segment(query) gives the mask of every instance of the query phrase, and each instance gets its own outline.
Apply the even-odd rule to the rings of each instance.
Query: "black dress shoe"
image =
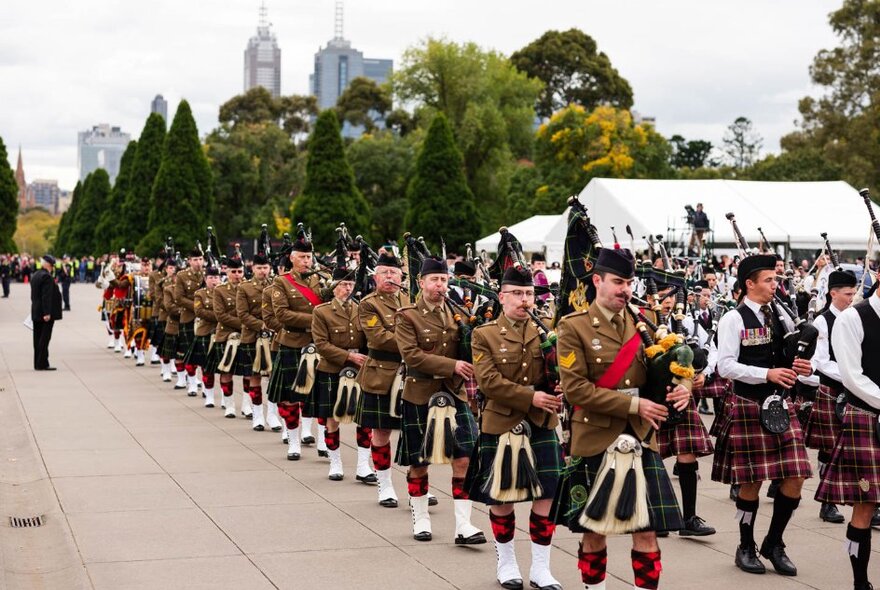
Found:
[[[286,458],[290,461],[298,461],[301,457],[300,453],[288,453]]]
[[[374,485],[378,484],[377,474],[371,473],[365,476],[356,475],[356,480],[368,485]]]
[[[487,542],[485,536],[483,532],[478,532],[468,537],[458,536],[455,538],[454,543],[457,545],[471,545],[484,544]]]
[[[835,504],[829,503],[822,503],[820,509],[819,515],[821,520],[827,522],[839,524],[845,521],[844,515],[840,514]]]
[[[665,538],[669,537],[669,531],[665,530],[663,531],[656,531],[655,534],[657,538]]]
[[[302,438],[301,442],[305,445],[310,445],[315,443],[315,437],[313,436],[307,436],[303,438]]]
[[[679,531],[679,535],[683,537],[690,536],[694,536],[699,537],[712,535],[716,533],[716,531],[713,527],[706,525],[705,521],[698,516],[695,515],[684,521],[684,527]]]
[[[736,484],[731,484],[729,492],[729,496],[730,500],[735,501],[739,498],[738,497],[740,486]]]
[[[380,501],[379,504],[380,506],[388,508],[397,508],[399,504],[397,499],[392,498],[387,498]]]
[[[875,511],[873,516],[872,517],[870,526],[873,527],[880,527],[880,507],[878,507]]]
[[[193,392],[189,391],[187,394],[188,397],[195,397],[197,396],[197,392]]]
[[[439,502],[436,496],[429,496],[429,500],[428,505],[431,506],[437,506]]]
[[[764,565],[757,556],[757,547],[753,545],[745,547],[741,546],[737,547],[735,558],[735,565],[740,569],[748,573],[759,574],[764,574],[766,570]]]
[[[174,390],[181,390],[186,389],[186,385],[175,385],[174,388]]]
[[[503,582],[499,582],[500,585],[507,590],[523,590],[523,583],[522,579],[516,578],[515,579],[507,580]]]
[[[672,475],[677,477],[678,476],[679,476],[678,462],[676,461],[673,466]]]
[[[760,550],[760,554],[771,562],[778,574],[786,576],[797,576],[797,569],[785,553],[785,545],[781,543],[776,545],[768,545],[765,539]]]
[[[869,582],[867,582],[863,584],[855,584],[854,586],[854,590],[874,590],[874,589],[873,585]]]
[[[698,408],[698,413],[705,415],[714,415],[714,412],[710,409],[706,400],[702,400]]]
[[[281,439],[282,444],[287,445],[289,444],[289,438],[287,437],[285,437]]]
[[[538,590],[563,590],[561,585],[557,584],[553,584],[544,586],[540,586],[535,582],[530,580],[530,588]]]
[[[278,426],[271,428],[271,431],[274,432],[279,432],[283,429],[282,428],[281,426]],[[287,441],[285,441],[285,444],[287,444]]]
[[[48,366],[41,369],[39,370],[50,371],[54,371],[58,369],[56,367]]]
[[[253,427],[254,432],[255,431],[261,432],[264,431],[264,426],[259,424]]]
[[[150,364],[153,365],[158,365],[162,362],[160,361],[152,361],[151,359]]]
[[[414,539],[418,541],[432,541],[432,533],[424,531],[413,535]]]
[[[343,474],[333,473],[335,474],[330,474],[328,477],[329,480],[334,481],[342,481],[343,479]]]
[[[328,458],[329,456],[329,451],[327,450],[319,450],[317,451],[318,457]]]
[[[766,496],[769,498],[774,499],[781,485],[781,480],[772,480],[767,490]]]

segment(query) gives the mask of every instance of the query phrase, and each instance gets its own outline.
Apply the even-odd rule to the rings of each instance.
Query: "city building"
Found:
[[[251,37],[244,52],[244,92],[260,85],[265,88],[276,98],[281,95],[281,51],[278,46],[276,38],[267,19],[267,9],[264,2],[259,9],[259,22],[256,35]]]
[[[380,84],[387,81],[393,71],[393,60],[365,58],[363,53],[351,47],[351,42],[345,39],[343,33],[343,2],[338,0],[336,6],[334,37],[324,48],[320,48],[314,57],[314,71],[309,78],[310,91],[317,99],[318,108],[323,109],[334,107],[339,97],[355,77],[366,77]],[[362,128],[355,128],[346,123],[343,128],[343,135],[347,137],[358,137],[362,132]]]
[[[111,184],[113,184],[119,172],[121,158],[127,146],[131,139],[130,134],[122,132],[120,128],[106,124],[94,125],[91,130],[78,133],[78,159],[79,179],[84,180],[88,174],[99,168],[104,168],[109,175]]]
[[[18,189],[19,210],[23,211],[31,206],[28,197],[27,185],[24,172],[23,165],[21,148],[20,145],[18,155],[16,171],[14,176]]]
[[[28,196],[32,207],[41,207],[54,215],[58,215],[59,203],[61,193],[57,180],[41,179],[37,179],[28,185]]]
[[[61,189],[59,195],[58,202],[57,215],[61,215],[69,209],[72,199],[72,191],[63,189]]]
[[[168,108],[168,103],[161,94],[157,94],[151,102],[150,112],[160,114],[166,122],[167,127],[168,118],[167,114]]]

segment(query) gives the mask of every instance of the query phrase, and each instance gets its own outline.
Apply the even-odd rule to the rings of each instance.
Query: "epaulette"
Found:
[[[481,325],[476,327],[473,331],[475,332],[484,328],[497,325],[497,320],[493,320],[482,324]]]
[[[326,307],[330,305],[331,305],[332,301],[328,301],[315,306],[315,310]]]
[[[415,304],[411,304],[402,307],[397,310],[397,313],[401,313],[405,311],[413,309],[417,309],[417,307]]]
[[[590,308],[582,310],[573,312],[565,315],[562,319],[567,319],[577,317],[583,315],[588,315],[590,310],[588,310]]]

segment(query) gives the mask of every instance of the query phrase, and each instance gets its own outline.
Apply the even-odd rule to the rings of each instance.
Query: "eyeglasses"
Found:
[[[534,290],[522,291],[524,290],[510,290],[508,291],[502,291],[503,294],[507,294],[519,299],[527,298],[527,299],[536,297]]]

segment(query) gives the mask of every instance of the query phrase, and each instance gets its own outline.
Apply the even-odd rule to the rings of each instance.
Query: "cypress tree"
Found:
[[[72,224],[70,238],[70,248],[75,255],[93,254],[97,256],[106,252],[100,249],[100,241],[96,235],[95,229],[110,197],[111,187],[108,174],[104,169],[100,168],[90,174],[84,181],[81,201]]]
[[[293,202],[293,221],[304,223],[313,230],[313,238],[316,248],[327,251],[335,245],[336,238],[335,229],[340,222],[344,223],[354,232],[369,237],[370,206],[356,186],[353,171],[346,157],[337,117],[334,110],[328,109],[320,113],[308,145],[308,158],[306,166],[306,183],[302,194]]]
[[[16,229],[19,205],[18,200],[18,187],[8,159],[8,154],[2,138],[0,138],[0,252],[13,252],[17,250],[13,240]]]
[[[479,236],[480,226],[474,197],[467,183],[462,156],[455,143],[449,123],[443,113],[438,113],[433,120],[425,139],[417,161],[415,174],[408,188],[408,210],[406,218],[406,226],[412,234],[423,237],[432,247],[438,247],[442,237],[450,250],[460,250],[467,242],[472,242]]]
[[[163,146],[166,134],[166,121],[159,113],[151,113],[147,120],[137,143],[137,150],[131,170],[129,185],[122,209],[122,214],[119,221],[122,227],[121,242],[129,247],[134,247],[144,236],[146,229],[145,221],[149,220],[152,188],[161,163]],[[140,255],[152,255],[153,252],[140,251]]]
[[[137,148],[137,141],[130,141],[121,159],[119,172],[106,204],[100,215],[99,222],[95,229],[95,250],[102,252],[117,250],[125,245],[122,235],[122,208],[126,194],[130,187],[131,170]]]
[[[159,249],[167,236],[172,236],[182,250],[190,248],[203,234],[212,217],[213,202],[211,170],[198,138],[198,132],[187,101],[181,100],[165,141],[161,162],[153,184],[148,226],[150,230],[137,246],[138,252],[153,253]]]
[[[55,252],[59,253],[71,251],[70,246],[70,230],[77,211],[82,194],[82,182],[78,181],[72,194],[71,198],[71,202],[68,208],[62,215],[57,232],[54,247]]]

